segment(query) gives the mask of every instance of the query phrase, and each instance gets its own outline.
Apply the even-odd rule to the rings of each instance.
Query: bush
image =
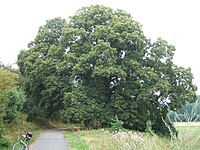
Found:
[[[6,137],[2,137],[0,140],[0,148],[7,148],[11,145],[11,141],[7,138]]]
[[[118,132],[122,130],[123,128],[123,126],[124,122],[120,120],[119,119],[117,116],[112,120],[111,124],[111,128],[113,132]]]
[[[6,98],[5,109],[3,118],[5,123],[13,123],[17,122],[19,115],[22,111],[23,106],[25,101],[26,101],[26,97],[23,91],[21,90],[17,91],[19,90],[12,90],[8,91]]]

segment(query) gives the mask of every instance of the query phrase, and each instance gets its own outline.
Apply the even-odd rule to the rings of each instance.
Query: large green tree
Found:
[[[173,56],[175,51],[175,47],[168,44],[166,40],[159,39],[153,43],[145,36],[139,23],[133,20],[130,14],[120,10],[114,11],[107,7],[96,5],[85,7],[79,10],[75,15],[70,18],[68,23],[59,18],[47,21],[47,24],[40,28],[39,32],[27,51],[21,51],[18,58],[18,63],[21,72],[24,77],[25,88],[31,100],[29,104],[37,109],[32,109],[34,113],[40,108],[44,111],[43,114],[49,116],[58,115],[59,111],[62,118],[70,122],[81,123],[88,127],[100,127],[109,126],[112,119],[117,115],[119,119],[123,121],[126,128],[144,131],[146,127],[146,122],[151,120],[153,129],[158,133],[169,133],[165,123],[168,123],[167,117],[167,113],[170,109],[175,110],[179,108],[188,101],[193,101],[197,98],[195,93],[196,89],[192,82],[193,77],[190,69],[179,67],[173,63]]]
[[[60,45],[59,45],[63,28],[66,23],[64,19],[59,18],[55,18],[55,19],[47,21],[46,25],[42,26],[39,30],[37,35],[34,40],[28,44],[29,51],[22,50],[18,56],[18,63],[20,71],[23,77],[22,84],[29,98],[26,104],[27,113],[28,113],[30,117],[38,116],[43,116],[54,117],[58,115],[58,111],[62,108],[62,101],[65,89],[67,89],[69,83],[66,77],[65,72],[60,66],[64,63],[63,59],[64,55],[63,54],[64,50],[60,48]]]

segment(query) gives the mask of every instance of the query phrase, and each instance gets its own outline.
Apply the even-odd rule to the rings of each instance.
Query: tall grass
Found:
[[[170,146],[170,141],[166,139],[162,139],[156,136],[152,136],[147,134],[141,134],[143,133],[128,131],[130,132],[120,132],[112,133],[108,131],[102,130],[90,130],[86,131],[83,131],[72,133],[73,134],[78,138],[85,142],[88,146],[88,149],[93,150],[135,150],[139,149],[144,150],[162,150],[167,150],[171,145]],[[67,136],[69,139],[69,143],[74,140]],[[75,146],[71,146],[72,150],[76,150],[76,148],[72,148]],[[84,149],[80,149],[78,150],[82,150]],[[162,145],[165,144],[165,146]],[[69,133],[64,133],[67,134]]]
[[[187,126],[176,126],[179,133],[178,139],[174,140],[159,137],[158,135],[153,136],[149,134],[132,131],[126,131],[117,132],[113,133],[103,129],[101,130],[96,130],[80,131],[71,133],[69,132],[65,132],[65,135],[69,141],[72,150],[196,150],[200,149],[200,126],[191,126],[188,122]],[[81,147],[77,148],[76,147],[76,146],[80,140],[81,141],[82,145],[87,145],[87,149],[82,149]],[[75,146],[71,146],[71,143],[73,143],[73,140],[76,140],[76,144],[73,145]],[[71,134],[70,136],[66,136],[70,133]],[[69,137],[73,135],[73,138]]]
[[[175,125],[177,129],[179,132],[178,140],[180,141],[183,146],[184,144],[184,149],[199,150],[200,148],[200,122],[182,122],[180,123],[176,123]]]

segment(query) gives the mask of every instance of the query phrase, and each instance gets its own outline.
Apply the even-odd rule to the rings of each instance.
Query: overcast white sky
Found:
[[[27,45],[36,35],[39,27],[45,24],[46,20],[55,18],[59,16],[66,19],[83,6],[88,6],[92,4],[101,4],[116,9],[118,8],[132,14],[134,20],[140,22],[143,26],[143,30],[146,36],[150,38],[154,41],[157,37],[161,37],[169,42],[170,44],[175,45],[176,49],[174,60],[174,63],[180,66],[186,67],[190,67],[194,76],[194,83],[199,87],[198,94],[200,94],[200,66],[199,68],[200,61],[198,60],[200,52],[200,37],[200,0],[72,0],[74,1],[66,0],[1,0],[0,5],[0,61],[6,64],[13,64],[16,62],[18,53],[22,49],[26,49]]]

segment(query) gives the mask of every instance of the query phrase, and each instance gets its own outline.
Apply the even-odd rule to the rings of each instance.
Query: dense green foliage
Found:
[[[8,70],[7,70],[2,67],[0,69],[0,138],[2,138],[3,132],[3,119],[5,107],[6,102],[7,104],[6,97],[7,91],[13,88],[14,87],[16,87],[17,81],[16,81],[18,77],[17,75],[13,73]]]
[[[108,127],[116,115],[124,122],[124,127],[141,131],[145,131],[146,127],[146,122],[150,120],[152,123],[152,129],[157,133],[169,134],[169,130],[166,127],[168,109],[175,110],[182,107],[187,101],[192,102],[196,100],[196,88],[192,82],[193,77],[190,69],[177,66],[172,62],[175,50],[174,46],[168,44],[167,41],[160,39],[152,43],[144,35],[140,24],[132,19],[130,15],[125,12],[120,10],[114,11],[112,9],[102,6],[96,5],[89,7],[85,7],[81,9],[73,16],[67,22],[61,18],[57,18],[47,21],[46,25],[40,27],[39,31],[35,39],[29,45],[29,49],[21,51],[18,57],[18,63],[20,71],[24,78],[23,81],[24,89],[28,96],[27,107],[29,110],[29,116],[40,116],[61,118],[66,121],[74,123],[80,123],[85,126],[91,128]]]
[[[18,118],[20,114],[22,111],[24,104],[24,103],[26,100],[26,98],[24,92],[21,90],[11,90],[7,92],[6,96],[6,100],[4,112],[4,116],[3,118],[4,122],[9,123],[15,123],[17,122],[19,118]]]
[[[200,96],[198,96],[196,102],[192,103],[187,102],[182,108],[177,110],[178,111],[170,111],[168,114],[171,120],[171,121],[178,122],[189,122],[200,121]]]
[[[15,70],[8,66],[6,66],[0,63],[0,147],[3,148],[3,147],[7,147],[10,145],[10,141],[6,138],[4,134],[5,130],[5,126],[9,125],[7,124],[12,124],[17,122],[19,116],[22,111],[23,106],[26,99],[25,96],[24,92],[21,90],[19,90],[19,75],[16,70]]]
[[[58,112],[62,107],[62,101],[64,93],[68,88],[69,80],[66,76],[66,71],[62,69],[63,58],[63,54],[64,50],[60,48],[59,43],[61,37],[62,29],[65,25],[65,21],[59,18],[55,19],[47,22],[47,24],[39,29],[38,35],[36,37],[34,41],[29,44],[29,51],[21,51],[18,57],[19,57],[18,63],[21,73],[24,77],[22,81],[22,84],[28,96],[29,100],[26,104],[27,113],[32,117],[40,116],[44,116],[44,114],[49,117],[55,117],[58,113]]]

